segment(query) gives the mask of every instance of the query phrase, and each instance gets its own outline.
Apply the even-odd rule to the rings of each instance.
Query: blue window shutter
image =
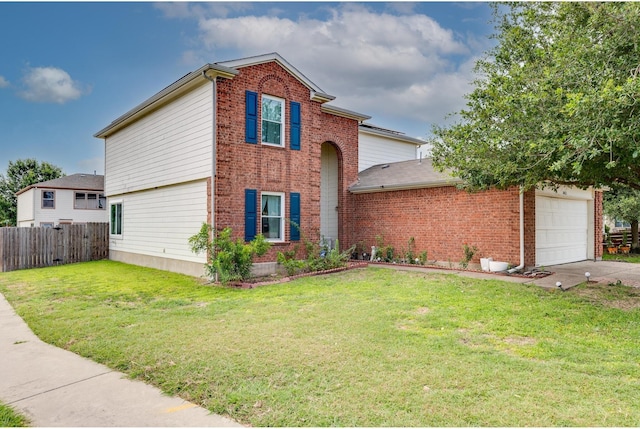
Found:
[[[301,118],[300,103],[291,101],[290,106],[290,146],[291,150],[300,150],[301,146]]]
[[[256,235],[257,231],[257,191],[253,189],[245,189],[245,241],[248,242],[254,239]]]
[[[290,221],[296,224],[295,227],[292,223],[290,230],[290,241],[299,241],[300,239],[300,213],[300,193],[290,192]]]
[[[257,93],[247,90],[246,95],[245,104],[246,102],[245,111],[246,115],[245,122],[245,126],[246,142],[248,143],[257,144],[257,138],[258,100]]]

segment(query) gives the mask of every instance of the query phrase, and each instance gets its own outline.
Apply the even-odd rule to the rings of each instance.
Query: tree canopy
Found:
[[[495,38],[497,43],[476,65],[475,89],[467,96],[467,107],[458,113],[458,121],[450,126],[434,127],[431,141],[435,166],[463,179],[470,189],[503,188],[518,185],[528,189],[547,184],[603,187],[619,183],[640,190],[640,11],[640,3],[523,2],[494,5]]]
[[[64,175],[62,169],[56,166],[46,162],[40,162],[35,159],[29,159],[10,161],[5,175],[0,174],[0,226],[5,226],[16,225],[17,219],[17,199],[15,195],[18,191],[30,185],[58,178]]]

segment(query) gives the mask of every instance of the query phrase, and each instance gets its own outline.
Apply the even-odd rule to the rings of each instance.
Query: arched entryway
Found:
[[[333,244],[339,235],[339,156],[336,148],[332,143],[324,142],[321,147],[321,177],[320,200],[320,236]]]

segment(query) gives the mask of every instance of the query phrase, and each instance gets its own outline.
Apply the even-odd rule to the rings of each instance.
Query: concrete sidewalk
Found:
[[[36,337],[26,324],[15,312],[1,293],[0,296],[0,400],[30,419],[32,426],[45,427],[240,427],[243,426],[179,398],[165,396],[157,389],[141,382],[126,379],[125,375],[65,350],[46,344]]]

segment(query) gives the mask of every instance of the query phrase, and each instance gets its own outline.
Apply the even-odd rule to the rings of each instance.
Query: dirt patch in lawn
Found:
[[[605,307],[618,309],[626,311],[632,311],[640,308],[640,288],[614,284],[592,283],[587,284],[575,289],[575,293],[580,296],[584,297],[595,304],[599,304]]]

